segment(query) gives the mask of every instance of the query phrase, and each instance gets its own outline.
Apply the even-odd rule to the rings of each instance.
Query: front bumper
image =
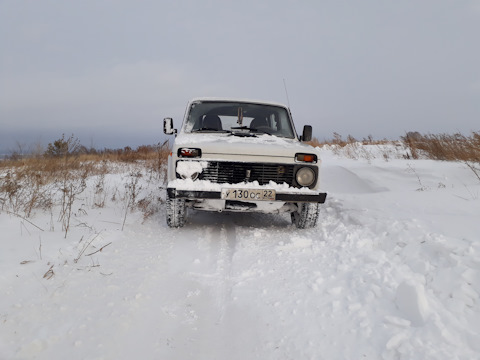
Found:
[[[169,198],[180,198],[194,200],[206,199],[211,200],[221,200],[221,191],[210,191],[188,190],[178,190],[175,188],[167,188],[167,193]],[[326,199],[327,193],[315,193],[311,194],[295,193],[281,193],[277,192],[276,195],[275,201],[284,202],[293,202],[324,203]]]

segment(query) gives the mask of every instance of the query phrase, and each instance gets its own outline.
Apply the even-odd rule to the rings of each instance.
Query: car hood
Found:
[[[176,152],[178,148],[184,147],[199,148],[202,150],[202,157],[212,157],[230,155],[242,155],[266,157],[283,157],[292,159],[296,153],[319,153],[316,149],[295,139],[280,138],[275,136],[267,135],[260,135],[253,137],[246,137],[234,136],[230,134],[217,134],[207,133],[199,134],[181,133],[176,138],[173,150]]]

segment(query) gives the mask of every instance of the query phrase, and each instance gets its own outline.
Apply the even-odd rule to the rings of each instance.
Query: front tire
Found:
[[[185,226],[186,214],[186,210],[185,199],[170,198],[167,194],[166,207],[166,217],[167,225],[172,228],[177,228]]]
[[[294,223],[298,229],[303,229],[312,228],[316,225],[319,213],[319,203],[297,203],[297,211],[291,213],[292,223]]]

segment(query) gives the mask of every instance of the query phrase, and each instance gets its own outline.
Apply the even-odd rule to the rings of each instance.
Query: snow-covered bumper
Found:
[[[167,187],[167,193],[169,198],[174,199],[179,198],[193,200],[199,200],[203,199],[208,200],[220,200],[225,199],[225,192],[221,190],[199,190],[179,189],[172,187]],[[292,202],[324,203],[327,195],[326,193],[317,192],[309,190],[304,192],[282,192],[276,191],[274,197],[267,201]],[[259,201],[255,198],[238,198],[237,196],[236,200],[248,202],[251,201]],[[235,189],[231,190],[235,192]]]

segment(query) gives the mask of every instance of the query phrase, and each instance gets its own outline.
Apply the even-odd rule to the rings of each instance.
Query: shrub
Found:
[[[52,143],[49,143],[46,151],[44,156],[53,157],[62,157],[75,154],[78,154],[81,147],[80,142],[78,138],[76,138],[72,135],[67,139],[65,139],[65,135],[62,133],[62,138],[57,140]]]

